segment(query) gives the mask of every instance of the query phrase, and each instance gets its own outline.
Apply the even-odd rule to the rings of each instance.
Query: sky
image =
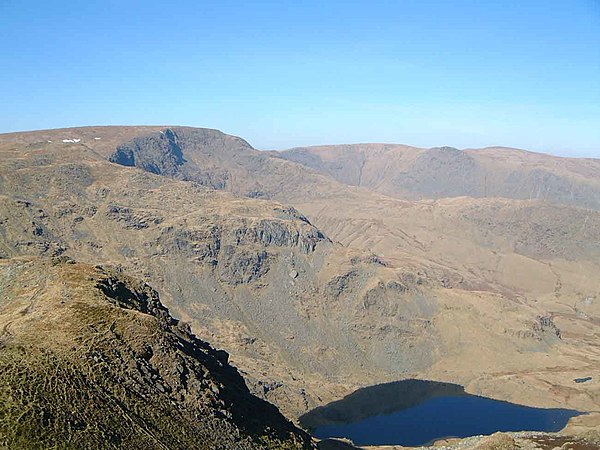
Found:
[[[600,0],[487,0],[305,1],[97,0],[0,0],[0,132],[91,125],[184,125],[213,128],[243,137],[259,149],[278,149],[307,145],[370,142],[401,143],[425,147],[447,145],[462,148],[502,145],[563,155],[600,157]]]

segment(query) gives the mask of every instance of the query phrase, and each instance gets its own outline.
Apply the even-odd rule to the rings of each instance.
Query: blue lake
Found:
[[[577,411],[564,409],[546,409],[529,407],[468,394],[459,385],[418,380],[407,380],[362,389],[341,400],[311,411],[300,418],[300,422],[317,438],[344,437],[348,438],[358,445],[393,445],[418,446],[446,437],[465,437],[482,434],[491,434],[498,431],[558,431],[564,427],[570,418],[582,414]]]

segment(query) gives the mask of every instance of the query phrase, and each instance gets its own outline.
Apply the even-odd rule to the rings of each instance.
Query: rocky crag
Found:
[[[194,449],[313,448],[310,438],[285,419],[274,406],[251,395],[238,371],[228,363],[228,354],[193,336],[188,325],[173,318],[159,300],[158,293],[144,283],[127,276],[119,270],[79,264],[65,257],[50,259],[13,259],[0,263],[0,446],[7,449],[66,448]]]

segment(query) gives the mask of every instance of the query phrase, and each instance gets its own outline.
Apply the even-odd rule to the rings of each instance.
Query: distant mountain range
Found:
[[[460,150],[450,147],[424,149],[400,145],[378,144],[343,145],[296,148],[278,153],[281,157],[307,166],[349,185],[362,186],[384,194],[410,199],[439,198],[466,196],[475,198],[498,197],[527,200],[540,200],[595,209],[600,207],[600,182],[598,175],[600,168],[600,160],[564,158],[503,147],[492,147],[481,149]]]

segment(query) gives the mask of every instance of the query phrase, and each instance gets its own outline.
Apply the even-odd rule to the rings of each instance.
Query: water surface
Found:
[[[350,438],[356,445],[399,445],[412,446],[423,445],[444,437],[465,437],[482,434],[491,434],[498,431],[558,431],[564,427],[569,419],[580,414],[575,410],[534,408],[464,393],[464,387],[455,384],[416,380],[406,380],[361,389],[338,401],[311,411],[300,418],[300,422],[318,438],[341,437]]]

